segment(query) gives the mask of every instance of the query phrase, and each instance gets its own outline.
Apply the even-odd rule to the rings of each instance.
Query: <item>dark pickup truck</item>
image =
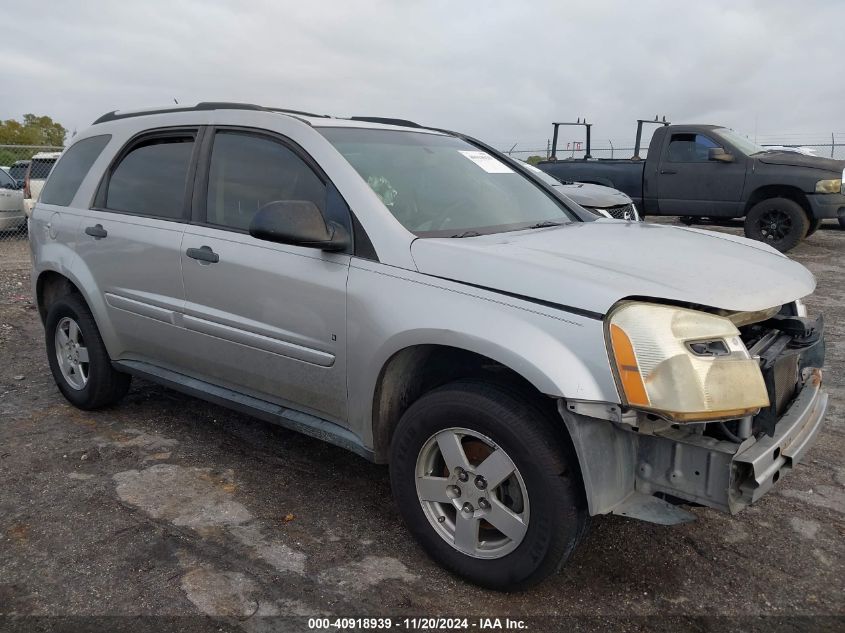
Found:
[[[727,128],[713,125],[671,125],[664,122],[653,134],[646,159],[639,159],[639,139],[633,159],[593,159],[590,155],[590,129],[588,125],[585,158],[557,159],[557,125],[551,159],[539,162],[536,166],[559,180],[594,183],[619,189],[632,198],[642,214],[719,218],[745,217],[745,236],[765,242],[783,252],[788,250],[817,229],[822,219],[834,218],[845,228],[845,161],[809,156],[795,152],[766,150]],[[642,121],[636,136],[641,137]]]

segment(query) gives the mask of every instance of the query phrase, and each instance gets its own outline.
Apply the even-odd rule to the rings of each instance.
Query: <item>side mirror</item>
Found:
[[[340,251],[346,249],[350,243],[347,231],[340,225],[331,221],[327,223],[316,205],[309,201],[273,201],[261,207],[252,219],[249,228],[249,234],[257,239],[331,251]]]
[[[734,162],[734,156],[726,151],[720,147],[716,147],[708,149],[708,160],[712,161],[716,161],[729,163],[730,162]]]

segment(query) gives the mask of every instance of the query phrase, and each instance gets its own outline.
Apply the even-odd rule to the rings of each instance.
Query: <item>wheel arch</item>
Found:
[[[743,215],[747,215],[750,210],[758,203],[768,199],[781,197],[791,200],[801,206],[808,218],[812,220],[813,216],[811,207],[805,193],[800,188],[787,185],[765,185],[754,190],[748,199],[745,206]]]
[[[46,323],[47,314],[51,305],[58,299],[69,294],[82,294],[77,284],[64,274],[52,269],[48,269],[41,272],[36,279],[35,290],[37,307],[42,324]]]
[[[114,349],[115,334],[106,316],[106,306],[104,296],[100,293],[92,294],[91,289],[98,290],[94,279],[86,265],[81,267],[81,276],[78,268],[71,269],[65,266],[48,266],[43,267],[39,272],[34,284],[34,292],[42,324],[46,323],[46,318],[50,304],[58,298],[67,294],[79,294],[89,308],[106,347],[111,355]]]
[[[393,353],[381,367],[372,397],[372,440],[375,462],[388,463],[390,444],[395,429],[404,412],[420,397],[436,388],[459,379],[469,379],[495,384],[532,401],[555,415],[557,399],[563,396],[553,384],[541,379],[535,374],[530,378],[502,361],[477,351],[448,345],[426,343],[406,346]]]

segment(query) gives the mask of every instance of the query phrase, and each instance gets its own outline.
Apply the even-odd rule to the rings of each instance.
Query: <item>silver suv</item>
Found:
[[[390,467],[393,494],[408,528],[437,562],[480,585],[501,589],[522,588],[557,570],[584,536],[591,515],[614,513],[664,525],[692,519],[684,504],[701,504],[733,514],[761,497],[804,455],[821,426],[828,399],[821,387],[822,320],[808,318],[801,300],[815,289],[808,270],[759,242],[686,228],[600,218],[580,208],[521,164],[466,136],[392,119],[338,118],[239,104],[205,103],[156,111],[108,113],[75,139],[56,165],[31,216],[33,289],[45,328],[50,367],[61,393],[78,408],[91,409],[115,404],[125,393],[136,375],[326,440]]]

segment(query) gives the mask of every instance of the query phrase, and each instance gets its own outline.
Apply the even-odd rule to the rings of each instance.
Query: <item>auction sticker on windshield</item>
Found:
[[[513,173],[513,170],[503,163],[484,151],[472,151],[460,150],[458,152],[489,173]]]

